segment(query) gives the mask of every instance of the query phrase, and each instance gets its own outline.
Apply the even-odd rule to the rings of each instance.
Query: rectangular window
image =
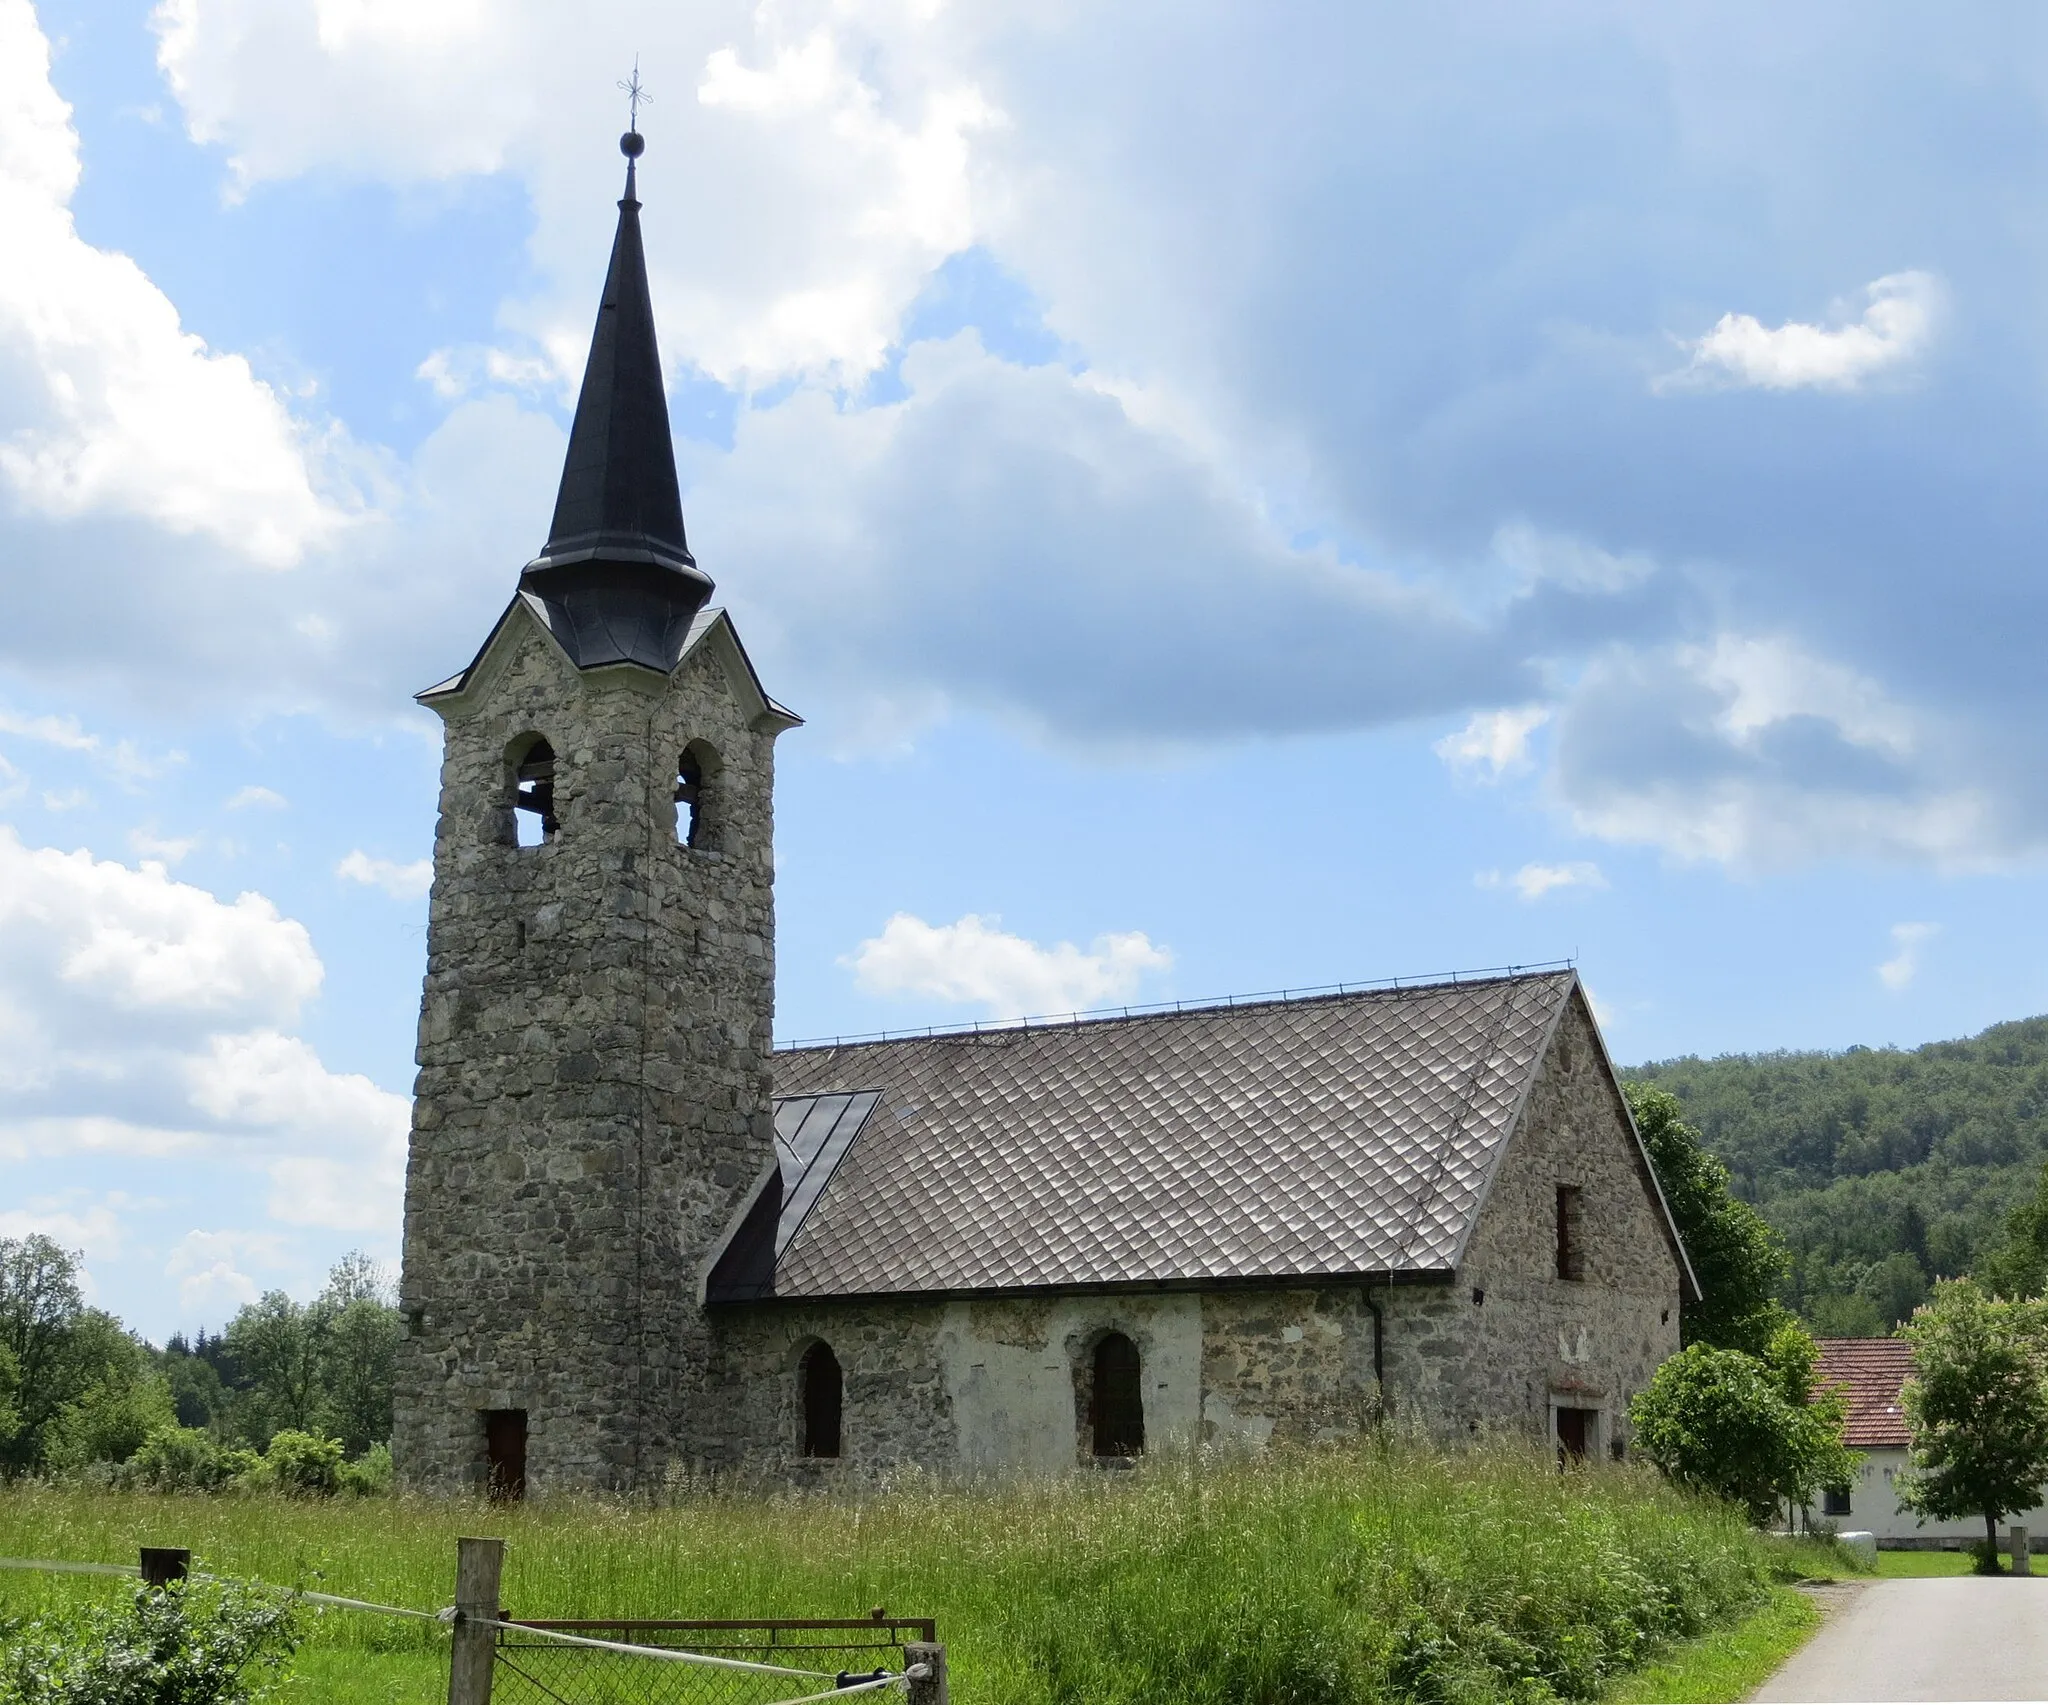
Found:
[[[1823,1495],[1823,1513],[1828,1516],[1845,1516],[1852,1513],[1850,1488],[1846,1485],[1825,1487]]]
[[[1583,1190],[1578,1185],[1559,1185],[1556,1189],[1556,1268],[1559,1279],[1578,1281],[1584,1279],[1583,1218]]]

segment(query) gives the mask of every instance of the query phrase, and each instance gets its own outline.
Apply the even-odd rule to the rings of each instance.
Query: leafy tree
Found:
[[[15,1400],[19,1389],[19,1376],[11,1350],[0,1346],[0,1451],[19,1433],[21,1422],[20,1412]]]
[[[280,1430],[339,1434],[351,1458],[390,1438],[399,1319],[383,1269],[358,1251],[336,1264],[320,1297],[303,1306],[278,1290],[241,1309],[221,1339],[183,1361],[226,1370],[235,1387],[223,1383],[218,1398],[205,1389],[205,1377],[195,1369],[180,1373],[186,1391],[208,1403],[210,1416],[230,1416],[229,1431],[252,1447],[261,1448]]]
[[[226,1330],[225,1341],[251,1384],[241,1408],[239,1432],[255,1446],[281,1429],[306,1431],[316,1424],[323,1406],[323,1338],[325,1321],[317,1305],[302,1306],[281,1290],[273,1290],[241,1309]]]
[[[1812,1394],[1812,1374],[1816,1353],[1811,1339],[1794,1324],[1776,1332],[1763,1357],[1697,1342],[1665,1362],[1630,1407],[1637,1448],[1674,1481],[1739,1503],[1759,1525],[1770,1520],[1782,1504],[1805,1505],[1820,1487],[1846,1479],[1857,1459],[1841,1439],[1847,1404],[1837,1393]]]
[[[0,1443],[0,1462],[13,1473],[39,1465],[45,1427],[77,1393],[66,1367],[66,1344],[84,1305],[76,1278],[81,1257],[38,1233],[23,1239],[0,1239],[0,1343],[13,1363],[15,1426],[12,1438]]]
[[[1903,1333],[1912,1347],[1913,1374],[1904,1387],[1903,1401],[1911,1434],[1911,1466],[1896,1482],[1900,1504],[1936,1520],[1981,1515],[1986,1527],[1985,1567],[1996,1568],[1997,1520],[2038,1504],[2048,1473],[2048,1310],[2038,1303],[1997,1301],[1968,1279],[1938,1284],[1933,1302],[1918,1312]]]
[[[0,1407],[13,1411],[10,1424],[0,1427],[0,1472],[17,1473],[77,1466],[89,1460],[124,1459],[169,1411],[168,1392],[151,1373],[147,1349],[111,1315],[84,1306],[78,1283],[79,1256],[39,1235],[17,1240],[0,1239],[0,1363],[12,1368],[12,1395],[0,1389]]]
[[[166,1344],[160,1366],[171,1390],[179,1424],[187,1428],[209,1428],[225,1431],[231,1420],[231,1395],[214,1360],[203,1353],[208,1341],[200,1334],[200,1351],[196,1353],[181,1335],[174,1335]]]
[[[393,1425],[395,1357],[399,1336],[397,1311],[374,1297],[359,1297],[343,1306],[326,1324],[323,1346],[326,1417],[351,1457],[359,1456],[374,1444],[389,1441]]]
[[[1681,1312],[1681,1342],[1687,1345],[1702,1344],[1763,1356],[1790,1317],[1774,1293],[1789,1264],[1782,1245],[1756,1210],[1732,1196],[1728,1168],[1702,1146],[1699,1133],[1683,1120],[1683,1107],[1674,1095],[1649,1083],[1627,1083],[1626,1096],[1703,1293],[1699,1301],[1686,1303]]]

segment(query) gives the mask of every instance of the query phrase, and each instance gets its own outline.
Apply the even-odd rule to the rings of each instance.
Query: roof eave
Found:
[[[901,1288],[768,1294],[757,1297],[712,1299],[707,1306],[740,1306],[755,1302],[781,1305],[977,1301],[1050,1298],[1080,1295],[1181,1293],[1222,1290],[1296,1290],[1359,1286],[1449,1285],[1457,1279],[1455,1271],[1448,1267],[1405,1269],[1355,1270],[1265,1275],[1210,1275],[1141,1280],[1081,1281],[1023,1285],[934,1288]]]

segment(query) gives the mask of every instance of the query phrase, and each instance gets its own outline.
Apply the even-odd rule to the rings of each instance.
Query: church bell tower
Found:
[[[774,740],[800,720],[767,697],[687,545],[645,267],[635,169],[643,139],[628,131],[625,193],[549,536],[471,665],[418,698],[444,720],[444,752],[406,1195],[395,1457],[404,1482],[451,1491],[627,1487],[657,1479],[711,1428],[702,1381],[710,1346],[698,1270],[772,1154],[769,1088],[774,966],[772,791]]]

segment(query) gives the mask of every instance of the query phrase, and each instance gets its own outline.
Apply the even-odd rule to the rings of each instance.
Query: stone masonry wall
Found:
[[[579,673],[522,606],[516,607],[459,703],[444,704],[445,746],[406,1207],[395,1461],[407,1482],[451,1490],[481,1485],[484,1409],[527,1410],[529,1486],[624,1485],[660,1474],[723,1398],[703,1389],[711,1342],[696,1296],[697,1265],[771,1155],[768,1084],[773,1002],[772,728],[754,728],[713,634],[666,679],[629,667]],[[517,846],[511,765],[532,733],[555,749],[558,834],[543,846]],[[693,741],[707,742],[719,761],[706,783],[706,845],[679,844],[673,795],[678,758]]]
[[[1556,1405],[1601,1411],[1601,1448],[1627,1436],[1626,1403],[1679,1346],[1680,1267],[1582,996],[1575,993],[1533,1086],[1522,1122],[1494,1180],[1452,1286],[1400,1290],[1399,1330],[1389,1323],[1388,1374],[1390,1401],[1442,1432],[1469,1432],[1502,1425],[1539,1436],[1549,1435]],[[1583,1279],[1557,1277],[1556,1189],[1575,1184],[1582,1192]]]

